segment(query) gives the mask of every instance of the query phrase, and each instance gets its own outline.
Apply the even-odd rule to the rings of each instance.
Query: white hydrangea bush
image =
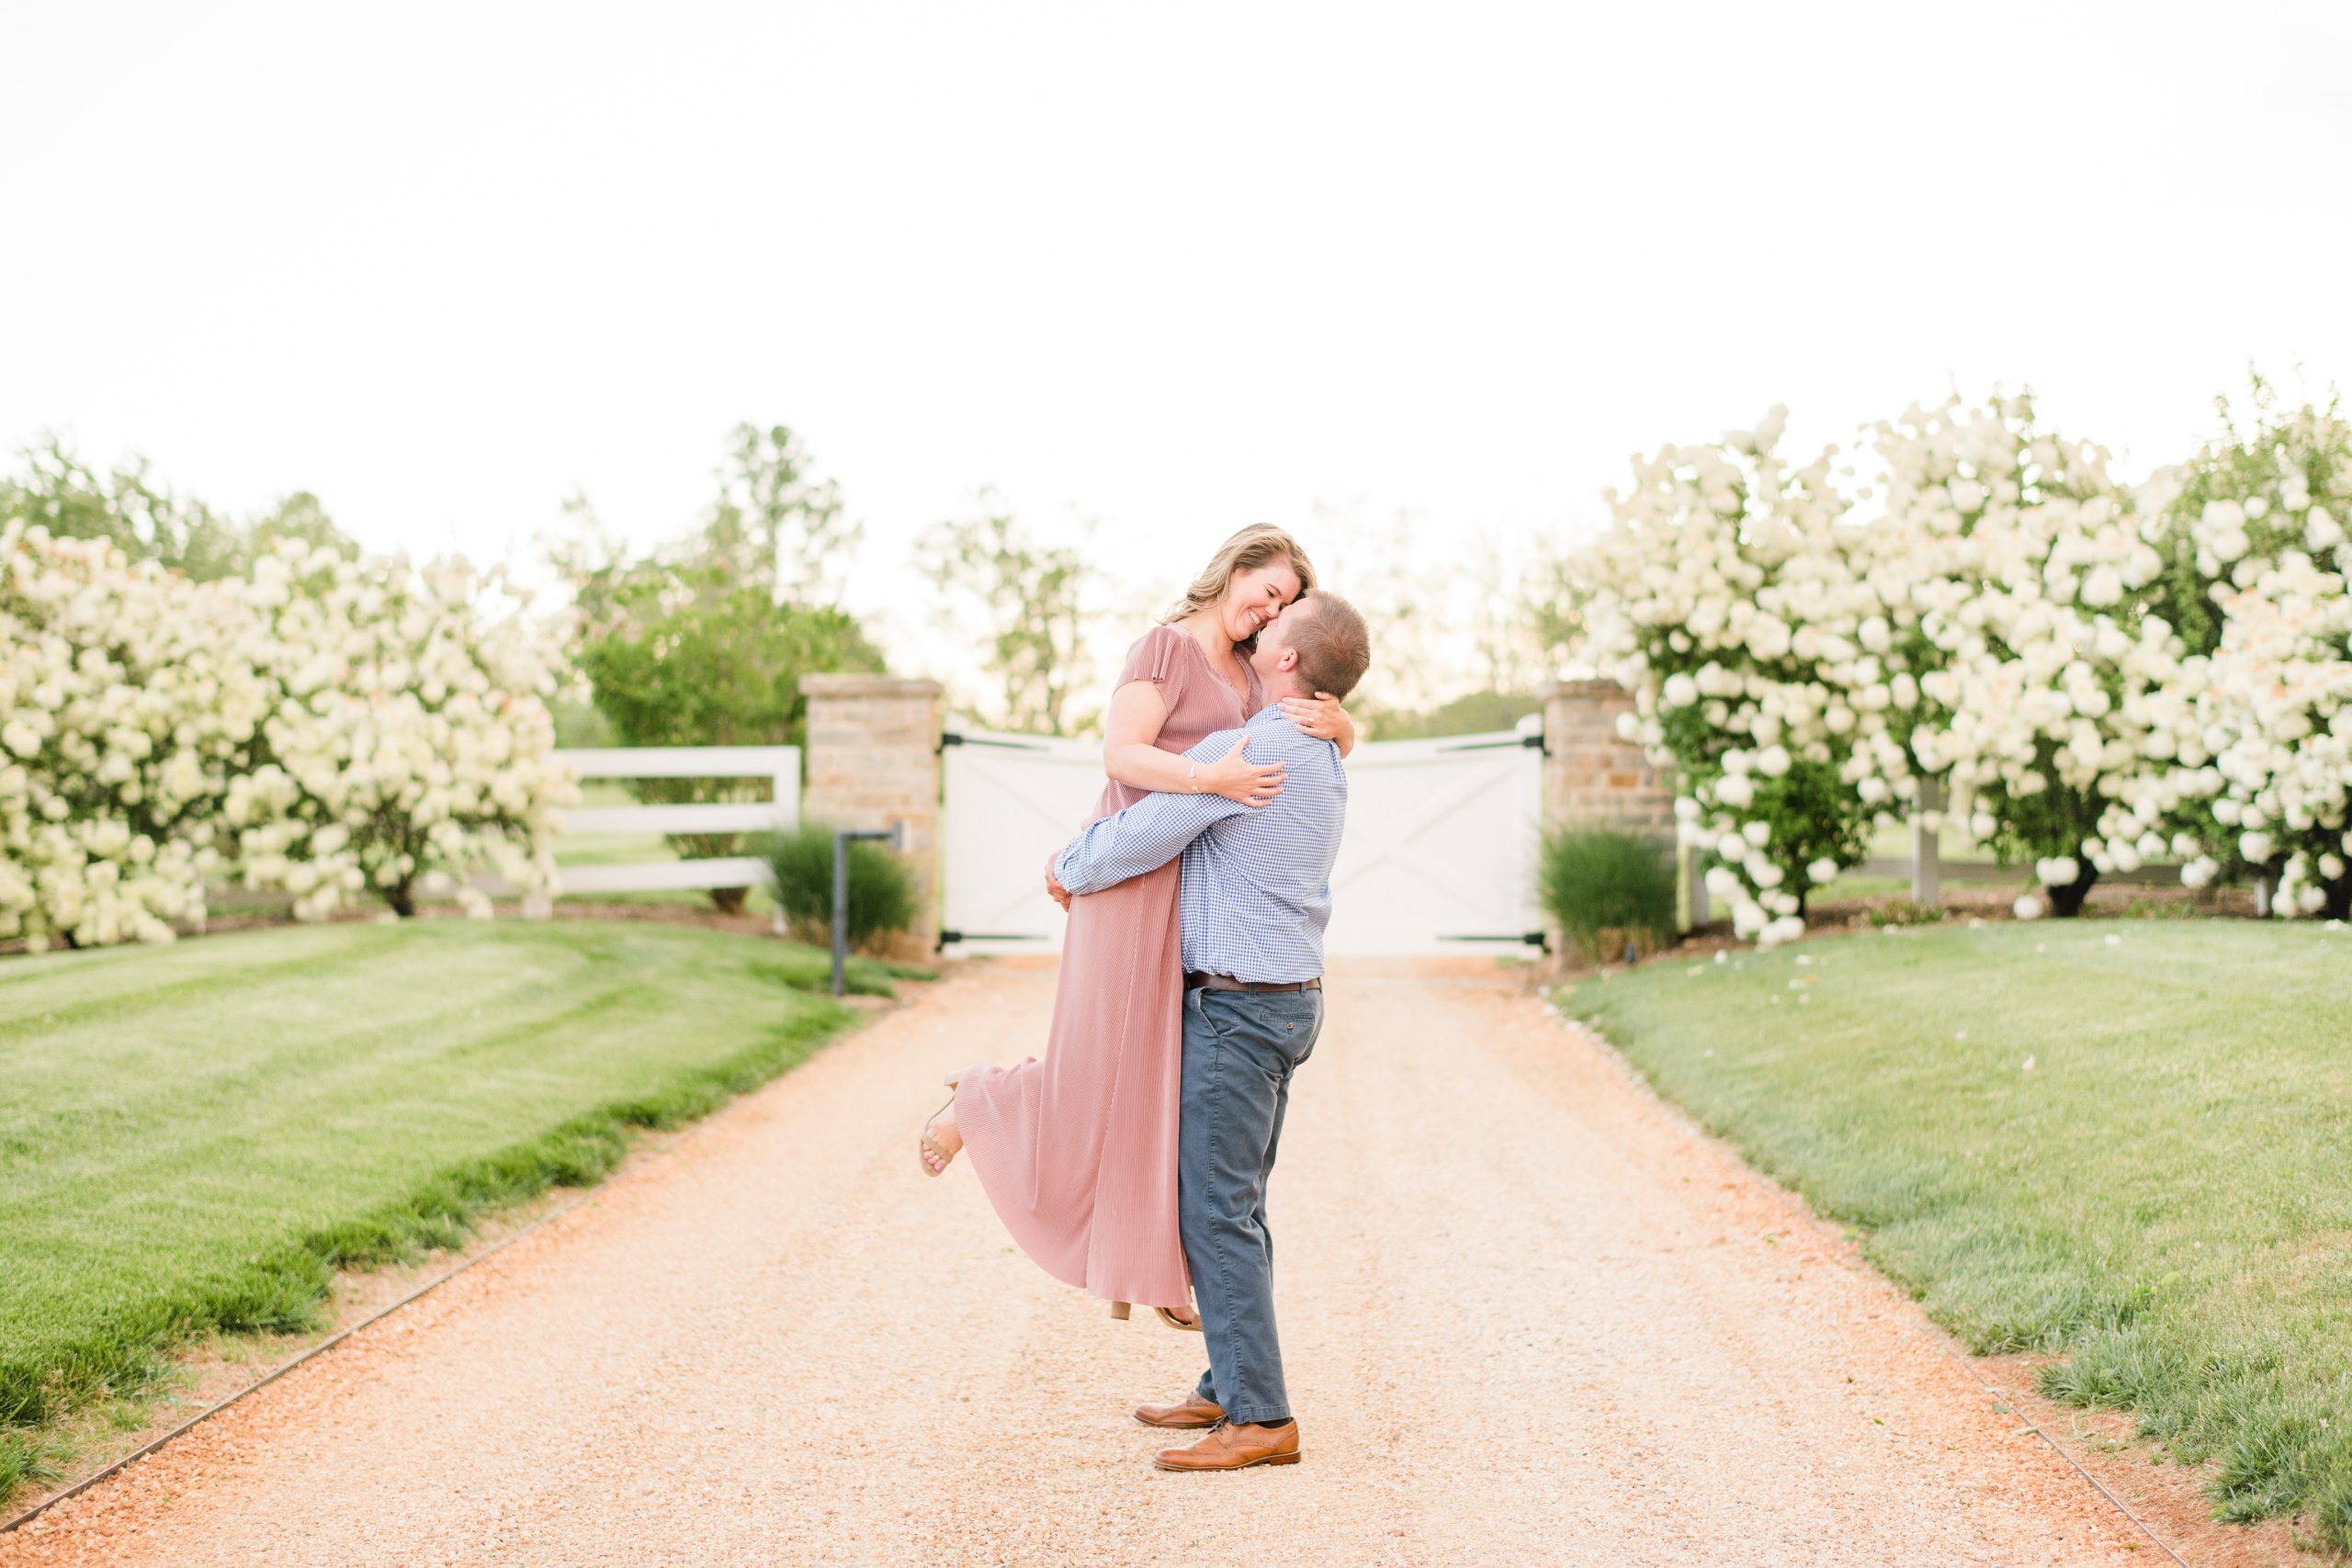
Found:
[[[2276,878],[2281,911],[2352,914],[2352,716],[2346,518],[2352,515],[2352,433],[2330,405],[2263,419],[2134,491],[2114,479],[2104,450],[2040,428],[2030,398],[1916,407],[1872,428],[1873,482],[1840,492],[1834,448],[1800,470],[1781,459],[1781,410],[1756,430],[1636,460],[1634,485],[1611,498],[1612,527],[1571,566],[1589,660],[1635,696],[1623,731],[1679,773],[1681,838],[1709,855],[1708,887],[1730,907],[1736,931],[1770,944],[1804,931],[1804,890],[1860,860],[1870,828],[1917,813],[2034,870],[2041,890],[2018,900],[2018,915],[2075,914],[2098,877],[2177,857],[2190,886],[2252,870]]]
[[[31,949],[163,941],[205,919],[208,879],[292,891],[297,916],[319,919],[365,891],[411,913],[416,895],[487,866],[526,891],[551,882],[551,811],[577,794],[553,760],[553,726],[544,700],[556,681],[557,646],[520,614],[485,615],[481,602],[497,592],[458,561],[415,570],[399,560],[355,564],[292,542],[262,562],[250,581],[190,582],[98,542],[54,539],[40,526],[0,525],[0,935]],[[452,889],[473,913],[488,912],[479,892]]]
[[[451,892],[470,915],[488,917],[490,900],[463,878],[488,869],[527,894],[553,884],[553,810],[577,801],[576,784],[553,756],[554,727],[547,703],[559,682],[559,648],[515,607],[502,615],[484,615],[479,601],[503,593],[503,578],[479,576],[463,559],[437,560],[419,570],[401,557],[356,561],[290,540],[258,562],[245,598],[264,626],[278,701],[263,724],[266,760],[231,784],[225,807],[246,886],[293,892],[298,917],[314,919],[370,892],[407,915],[420,895]]]
[[[1847,570],[1838,522],[1849,504],[1833,482],[1834,449],[1796,468],[1779,454],[1786,412],[1776,409],[1761,425],[1703,446],[1669,446],[1634,463],[1634,484],[1609,496],[1613,526],[1575,566],[1573,581],[1584,602],[1587,659],[1631,690],[1637,705],[1623,728],[1683,780],[1676,807],[1682,839],[1713,855],[1707,886],[1729,906],[1736,931],[1769,944],[1803,933],[1806,892],[1863,855],[1871,812],[1857,784],[1876,772],[1864,750],[1873,732],[1857,693],[1880,682],[1879,655],[1865,646],[1863,626],[1882,607],[1872,586]]]
[[[2166,603],[2197,649],[2161,701],[2161,720],[2174,766],[2133,801],[2140,818],[2167,827],[2192,886],[2248,874],[2271,878],[2278,912],[2352,917],[2352,838],[2347,838],[2347,802],[2352,800],[2352,719],[2345,701],[2352,683],[2352,606],[2346,604],[2346,571],[2352,565],[2344,520],[2352,516],[2352,430],[2333,404],[2278,412],[2258,383],[2256,428],[2210,446],[2188,464],[2158,475],[2143,491],[2143,503],[2161,509]]]
[[[219,865],[219,807],[229,780],[249,766],[271,690],[256,666],[257,629],[231,586],[190,584],[151,565],[134,566],[107,543],[58,538],[17,520],[0,527],[0,938],[20,938],[29,950],[171,940],[176,924],[204,918],[204,876]]]
[[[1893,479],[1884,547],[1907,552],[1922,564],[1914,586],[1924,634],[1937,651],[1919,680],[1928,710],[1915,716],[1910,749],[1917,766],[1942,782],[1950,819],[2002,858],[2030,863],[2054,912],[2074,914],[2100,874],[2137,868],[2166,847],[2139,831],[2109,842],[2099,837],[2101,820],[2150,768],[2151,695],[2175,681],[2185,647],[2154,606],[2163,559],[2145,539],[2130,495],[2110,478],[2102,448],[2063,439],[2038,427],[2030,399],[2018,395],[1973,409],[1949,402],[1910,439],[1881,442]]]

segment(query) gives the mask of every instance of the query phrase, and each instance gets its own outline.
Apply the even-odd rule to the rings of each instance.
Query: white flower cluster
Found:
[[[2038,430],[2028,399],[1912,410],[1871,431],[1877,484],[1838,491],[1836,448],[1794,471],[1777,454],[1782,411],[1757,430],[1634,460],[1635,484],[1611,498],[1613,528],[1574,564],[1589,659],[1635,695],[1623,731],[1679,773],[1681,836],[1715,860],[1706,880],[1741,933],[1770,943],[1802,932],[1804,893],[1862,858],[1870,828],[1917,810],[2035,868],[2049,903],[2071,914],[2098,876],[2177,855],[2194,884],[2234,865],[2279,874],[2282,908],[2341,913],[2347,899],[2346,802],[2352,794],[2351,623],[2342,571],[2320,564],[2346,537],[2325,499],[2352,491],[2352,441],[2340,421],[2314,411],[2129,491],[2110,478],[2104,451]]]
[[[544,886],[551,875],[549,809],[571,799],[572,786],[551,761],[551,645],[517,615],[489,621],[475,607],[476,581],[461,562],[417,571],[397,558],[354,564],[292,541],[262,561],[251,581],[198,584],[126,559],[118,549],[11,523],[0,531],[0,934],[32,948],[169,940],[175,925],[203,919],[205,881],[235,875],[248,886],[293,891],[298,916],[315,919],[370,886],[403,911],[423,884],[490,863],[521,887]],[[487,903],[469,889],[458,896],[481,914]]]
[[[515,614],[487,623],[475,605],[485,585],[463,560],[440,560],[419,571],[399,558],[356,563],[290,543],[257,564],[246,600],[266,625],[281,700],[264,725],[268,760],[232,784],[225,807],[247,885],[293,891],[300,917],[320,918],[354,894],[371,888],[405,914],[416,891],[451,887],[469,913],[487,917],[489,899],[460,879],[485,865],[521,889],[545,888],[553,879],[551,810],[577,799],[573,782],[553,759],[553,723],[546,705],[558,682],[556,644]]]
[[[2279,912],[2352,914],[2347,801],[2352,801],[2352,601],[2346,585],[2352,557],[2342,518],[2352,515],[2352,427],[2332,411],[2306,407],[2153,480],[2147,493],[2165,501],[2176,575],[2197,591],[2181,596],[2181,618],[2204,632],[2211,649],[2183,660],[2178,678],[2153,705],[2157,732],[2150,751],[2172,765],[2143,784],[2132,802],[2137,822],[2168,827],[2191,886],[2205,886],[2227,871],[2272,877]]]
[[[2113,806],[2165,759],[2151,747],[2152,699],[2176,683],[2184,647],[2151,592],[2163,571],[2163,556],[2147,541],[2134,499],[2109,478],[2105,452],[2036,431],[2030,404],[2020,397],[1972,412],[1950,403],[1930,419],[1929,440],[1911,446],[1882,446],[1896,476],[1890,523],[1906,517],[1901,459],[1925,457],[1929,474],[1952,462],[1965,468],[1944,482],[1982,503],[1946,541],[1922,625],[1941,667],[1922,682],[1944,710],[1914,730],[1911,754],[1924,773],[1939,778],[1954,818],[1976,842],[2030,861],[2059,910],[2072,913],[2098,874],[2134,868],[2166,852],[2166,842],[2144,827],[2098,837]]]
[[[1777,452],[1786,415],[1777,408],[1762,425],[1710,446],[1668,448],[1634,463],[1635,484],[1610,497],[1617,525],[1574,568],[1584,603],[1588,657],[1635,694],[1637,707],[1623,725],[1628,736],[1680,767],[1687,793],[1676,803],[1683,841],[1710,849],[1722,862],[1709,873],[1709,888],[1730,905],[1736,931],[1770,943],[1803,932],[1804,888],[1858,859],[1870,814],[1860,790],[1883,791],[1883,713],[1895,703],[1889,625],[1881,591],[1856,565],[1838,521],[1850,504],[1834,487],[1831,453],[1792,470]]]
[[[85,945],[169,939],[175,921],[202,917],[202,874],[218,863],[213,811],[230,775],[243,766],[273,696],[256,661],[257,632],[230,586],[193,586],[152,566],[134,568],[105,543],[51,539],[44,530],[12,523],[0,529],[0,937],[20,937],[37,952],[66,939]]]
[[[2352,795],[2352,660],[2346,657],[2352,611],[2341,577],[2300,558],[2276,575],[2301,584],[2277,594],[2251,591],[2229,600],[2222,646],[2206,663],[2190,713],[2201,724],[2199,739],[2216,742],[2210,769],[2218,785],[2208,808],[2215,821],[2233,831],[2218,847],[2243,865],[2278,871],[2277,907],[2295,913],[2318,913],[2330,904],[2329,886],[2346,881],[2347,795]],[[2222,860],[2209,853],[2189,868],[2200,881],[2218,874]]]

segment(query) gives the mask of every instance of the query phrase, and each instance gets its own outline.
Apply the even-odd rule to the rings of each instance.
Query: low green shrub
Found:
[[[1940,922],[1946,919],[1948,911],[1939,904],[1922,903],[1909,898],[1894,898],[1867,910],[1867,920],[1872,927],[1905,927]]]
[[[775,874],[776,900],[795,935],[820,945],[829,943],[832,915],[834,828],[824,823],[804,822],[793,832],[763,836],[758,851]],[[857,840],[849,844],[847,933],[851,945],[862,947],[877,936],[907,931],[916,919],[917,895],[911,873],[903,858],[875,840]]]
[[[1677,886],[1674,847],[1669,840],[1611,828],[1566,826],[1545,834],[1538,875],[1541,903],[1588,962],[1597,962],[1626,942],[1649,952],[1672,942],[1677,926]]]

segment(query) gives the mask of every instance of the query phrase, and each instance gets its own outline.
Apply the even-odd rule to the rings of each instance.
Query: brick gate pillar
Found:
[[[807,778],[801,817],[838,829],[883,829],[900,820],[907,826],[907,856],[918,890],[917,916],[908,938],[914,955],[928,960],[938,944],[940,747],[943,713],[942,688],[937,682],[865,674],[835,673],[803,676],[800,689],[807,700]]]
[[[1671,840],[1675,835],[1673,777],[1650,761],[1639,746],[1618,737],[1618,716],[1634,711],[1633,695],[1612,680],[1555,682],[1544,688],[1546,756],[1543,815],[1547,829],[1566,825],[1599,826],[1650,833]],[[1681,855],[1685,925],[1702,925],[1707,918],[1704,888],[1696,882],[1690,857]],[[1550,933],[1555,952],[1566,952],[1556,929]]]
[[[1674,829],[1672,780],[1647,759],[1640,747],[1617,736],[1618,716],[1634,711],[1634,696],[1611,680],[1585,680],[1550,683],[1544,691],[1547,760],[1544,784],[1544,818],[1547,826],[1577,823],[1672,834]]]

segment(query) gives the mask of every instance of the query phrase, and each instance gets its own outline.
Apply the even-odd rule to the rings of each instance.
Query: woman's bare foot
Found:
[[[919,1145],[919,1156],[928,1175],[941,1175],[964,1145],[954,1117],[953,1100],[924,1126]]]

